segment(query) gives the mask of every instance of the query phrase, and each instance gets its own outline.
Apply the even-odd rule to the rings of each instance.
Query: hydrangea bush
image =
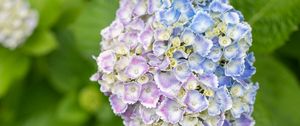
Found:
[[[253,65],[255,59],[253,53],[249,53],[249,48],[252,44],[251,27],[245,22],[242,14],[231,6],[226,0],[120,0],[120,7],[117,11],[116,18],[111,25],[102,30],[101,52],[99,56],[95,57],[98,67],[98,72],[90,78],[94,81],[98,81],[101,86],[101,91],[108,96],[113,112],[123,118],[124,124],[129,126],[152,125],[212,126],[253,126],[255,122],[251,116],[256,93],[259,84],[251,82],[251,76],[255,73],[256,69]]]
[[[38,16],[36,11],[32,10],[29,6],[29,3],[25,0],[0,0],[0,44],[1,44],[5,47],[12,49],[16,48],[18,46],[23,43],[26,39],[26,38],[30,36],[37,25]]]

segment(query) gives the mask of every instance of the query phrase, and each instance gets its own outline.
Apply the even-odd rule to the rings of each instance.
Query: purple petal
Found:
[[[194,90],[199,86],[199,82],[197,78],[196,79],[195,75],[190,75],[190,76],[187,80],[187,81],[182,84],[184,85],[182,85],[184,89],[189,90]]]
[[[122,23],[118,20],[115,20],[110,26],[110,30],[109,28],[112,39],[113,38],[114,38],[121,34],[124,29],[124,27]]]
[[[237,119],[234,123],[234,125],[239,126],[254,126],[255,124],[255,120],[254,122],[253,118],[248,115],[242,114],[240,118]]]
[[[142,87],[141,95],[139,99],[139,100],[141,103],[143,105],[148,108],[152,108],[156,107],[158,101],[160,96],[160,92],[156,84],[155,86],[155,83],[151,82],[150,82],[149,83],[143,84]]]
[[[153,51],[154,55],[158,56],[158,57],[164,54],[168,47],[168,42],[164,41],[157,41],[153,43]]]
[[[147,2],[144,0],[139,0],[137,4],[136,4],[134,8],[133,13],[135,16],[141,16],[146,14],[147,12]]]
[[[179,122],[183,117],[184,111],[181,107],[177,102],[167,98],[165,99],[164,99],[158,108],[157,114],[165,121],[169,123],[170,123],[174,124]]]
[[[144,74],[148,71],[149,67],[147,64],[147,60],[143,57],[139,56],[136,56],[132,57],[132,58],[130,63],[125,70],[126,75],[130,78],[134,79],[139,77],[140,76]]]
[[[161,6],[161,2],[158,0],[148,0],[148,14],[152,14],[159,10]]]
[[[140,114],[142,119],[144,123],[149,125],[150,124],[154,123],[155,122],[159,119],[159,117],[156,113],[156,109],[152,109],[140,106]]]
[[[200,92],[196,90],[193,90],[188,92],[186,98],[184,102],[187,106],[188,107],[187,109],[193,113],[196,113],[201,112],[208,108],[209,103],[208,102],[208,101],[205,96],[200,93]]]
[[[219,83],[218,85],[218,77],[214,74],[206,74],[204,75],[200,75],[199,77],[199,81],[206,86],[214,89],[218,87]]]
[[[97,59],[97,63],[101,70],[105,73],[109,73],[113,72],[116,61],[117,60],[115,55],[113,51],[112,50],[108,50],[103,52],[102,52]]]
[[[128,107],[126,111],[124,113],[120,114],[122,118],[125,122],[128,122],[132,120],[137,117],[140,117],[139,109],[140,105],[136,104],[132,105],[128,105]]]
[[[122,101],[122,98],[121,100],[118,96],[114,95],[111,95],[109,99],[111,105],[114,113],[116,114],[120,114],[125,112],[128,106],[127,104]]]
[[[139,99],[141,92],[141,85],[136,83],[131,82],[133,83],[128,83],[124,84],[125,92],[124,90],[124,95],[123,99],[125,103],[132,104],[136,103]]]
[[[144,31],[143,30],[139,36],[140,41],[142,44],[144,49],[148,49],[152,43],[153,41],[153,32],[151,27],[149,26],[147,26]]]
[[[145,24],[143,20],[139,18],[137,18],[133,20],[127,25],[127,29],[135,30],[140,31],[141,31],[145,28]]]
[[[176,96],[178,93],[180,89],[181,85],[179,80],[177,80],[177,79],[173,73],[174,72],[168,71],[164,72],[158,72],[154,75],[154,79],[158,87],[162,92],[162,93],[168,97],[176,97]]]
[[[132,1],[124,1],[123,3],[117,11],[117,16],[123,24],[127,24],[131,21],[132,13],[132,12],[134,8],[134,3],[133,5]]]

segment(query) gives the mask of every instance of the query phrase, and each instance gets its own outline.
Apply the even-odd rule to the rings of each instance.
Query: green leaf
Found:
[[[89,114],[80,107],[79,105],[77,92],[71,92],[65,96],[59,104],[58,106],[58,110],[57,115],[58,119],[62,121],[62,122],[66,122],[73,125],[81,125],[85,123],[89,118]]]
[[[41,29],[48,29],[52,27],[55,24],[61,13],[62,8],[64,0],[29,0],[31,4],[31,6],[37,10],[39,15],[39,21],[38,28]]]
[[[23,89],[20,100],[18,106],[14,108],[17,112],[17,117],[15,121],[15,123],[19,126],[19,125],[28,126],[53,126],[57,122],[55,116],[55,112],[57,104],[60,98],[61,98],[59,94],[53,90],[47,81],[43,76],[38,73],[36,73],[35,68],[33,68],[26,80],[23,84]]]
[[[20,48],[26,53],[30,55],[37,56],[42,56],[47,54],[54,50],[58,45],[57,41],[53,33],[49,31],[43,30],[41,31],[37,31],[26,41],[25,45]]]
[[[18,80],[22,79],[26,74],[30,65],[30,63],[29,58],[15,51],[11,51],[0,47],[0,98],[5,95],[8,90],[12,84]]]
[[[243,13],[245,17],[247,22],[249,22],[253,29],[253,38],[254,42],[253,49],[255,52],[264,53],[269,53],[273,51],[284,44],[292,33],[297,30],[297,27],[300,22],[300,15],[299,10],[300,0],[284,0],[286,1],[280,0],[231,0],[231,3],[239,10]]]
[[[75,43],[74,37],[72,33],[68,31],[57,31],[57,36],[61,46],[47,57],[47,62],[46,60],[48,71],[48,78],[51,82],[52,86],[58,91],[62,93],[69,93],[67,92],[76,90],[85,85],[91,83],[89,80],[90,77],[93,72],[94,68],[92,64],[80,55],[74,47],[74,41]],[[92,61],[92,57],[90,60]]]
[[[255,105],[254,116],[257,122],[257,126],[281,126],[285,125],[290,126],[296,126],[300,124],[300,119],[299,121],[300,114],[299,107],[300,101],[299,96],[300,98],[300,91],[297,80],[293,74],[282,64],[275,59],[271,57],[267,56],[258,56],[256,65],[257,67],[257,73],[254,78],[254,80],[260,82],[260,88],[258,92],[256,103]]]
[[[290,40],[282,47],[278,49],[278,52],[281,54],[286,55],[284,56],[295,58],[300,60],[300,48],[299,50],[300,44],[299,42],[300,38],[300,31],[296,31],[298,32],[294,32],[290,38]]]
[[[107,26],[111,23],[115,16],[115,13],[118,6],[118,1],[116,0],[93,0],[89,2],[88,2],[83,10],[83,11],[80,16],[76,21],[71,27],[75,34],[77,42],[75,43],[77,47],[80,51],[85,57],[89,57],[92,55],[96,55],[99,51],[99,46],[100,36],[99,34],[101,30],[102,29]]]
[[[62,13],[59,18],[57,23],[56,24],[55,28],[58,29],[64,28],[68,26],[75,21],[80,14],[80,13],[83,8],[85,4],[84,0],[64,0],[63,6],[62,9]]]

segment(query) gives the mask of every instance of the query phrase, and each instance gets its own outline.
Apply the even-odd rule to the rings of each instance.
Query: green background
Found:
[[[115,12],[118,7],[118,0],[29,0],[32,7],[36,9],[40,15],[39,24],[33,35],[29,38],[25,44],[16,50],[11,51],[0,46],[0,126],[7,126],[112,126],[122,125],[121,120],[112,113],[107,98],[100,93],[98,84],[90,82],[89,78],[96,70],[96,65],[91,55],[98,55],[100,47],[99,43],[101,39],[99,33],[101,29],[110,24],[115,16]],[[244,14],[246,21],[250,23],[253,28],[253,37],[254,41],[251,49],[255,52],[257,72],[252,80],[260,82],[260,87],[257,97],[254,114],[257,126],[300,126],[300,94],[299,90],[300,72],[300,31],[298,31],[300,24],[300,0],[231,0],[231,3]]]

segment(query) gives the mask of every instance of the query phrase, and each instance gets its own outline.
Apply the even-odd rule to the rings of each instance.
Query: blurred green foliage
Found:
[[[32,35],[23,46],[13,51],[0,47],[0,126],[95,126],[122,125],[121,119],[114,115],[110,108],[107,97],[100,93],[98,85],[89,81],[89,77],[96,71],[96,66],[94,61],[91,57],[99,53],[99,43],[101,39],[99,33],[101,29],[110,24],[115,16],[115,12],[118,7],[118,0],[30,0],[31,5],[39,12],[40,18],[38,27]],[[255,65],[257,68],[257,73],[252,80],[260,82],[260,88],[255,106],[254,116],[258,126],[300,126],[300,93],[299,89],[300,73],[300,31],[298,31],[300,24],[300,14],[298,11],[300,4],[300,0],[231,0],[232,4],[245,15],[245,19],[252,25],[254,44],[252,48],[257,58]]]

